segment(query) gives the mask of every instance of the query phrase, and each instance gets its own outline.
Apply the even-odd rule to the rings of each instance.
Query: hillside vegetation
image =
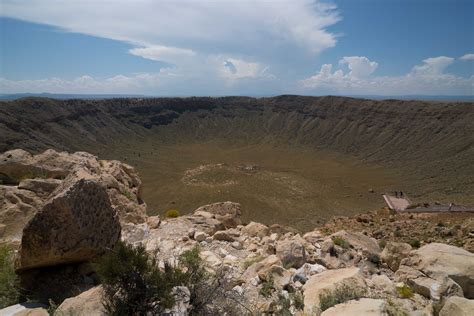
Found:
[[[474,206],[474,104],[468,103],[409,101],[390,100],[378,101],[338,97],[279,96],[259,99],[243,97],[82,100],[57,100],[42,98],[30,98],[0,103],[0,151],[18,148],[39,152],[48,148],[71,151],[88,151],[108,159],[119,159],[135,166],[144,182],[144,197],[150,212],[163,212],[172,207],[187,213],[202,204],[223,200],[240,201],[244,207],[244,217],[267,223],[278,222],[293,225],[303,229],[313,227],[319,221],[325,221],[332,215],[349,215],[382,206],[381,193],[387,190],[404,190],[415,200],[437,200]]]

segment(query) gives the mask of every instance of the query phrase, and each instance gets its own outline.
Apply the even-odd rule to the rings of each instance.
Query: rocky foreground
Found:
[[[172,262],[184,251],[199,245],[201,256],[211,271],[223,273],[234,300],[239,302],[239,314],[269,313],[275,310],[275,299],[280,296],[289,298],[291,293],[301,293],[302,302],[297,302],[292,295],[287,309],[293,315],[474,315],[474,257],[470,242],[460,244],[467,249],[454,246],[458,239],[472,238],[474,234],[472,218],[467,219],[454,234],[451,244],[433,242],[413,247],[408,243],[392,241],[392,233],[373,218],[356,220],[360,225],[369,227],[362,233],[344,226],[345,230],[335,231],[336,223],[302,234],[292,229],[278,225],[267,226],[256,222],[242,223],[240,204],[231,202],[223,202],[202,206],[189,215],[163,219],[146,216],[146,205],[141,198],[141,183],[133,168],[117,161],[105,161],[84,152],[71,154],[50,150],[38,155],[32,155],[22,150],[13,150],[0,155],[0,242],[17,245],[18,250],[16,267],[24,289],[44,299],[54,298],[62,302],[54,313],[58,315],[104,315],[101,286],[90,263],[121,239],[127,243],[144,245],[149,252],[158,253],[160,266]],[[0,310],[0,315],[48,314],[45,308],[32,305],[16,305]],[[176,315],[186,315],[189,301],[186,297],[180,297],[170,313]],[[411,223],[408,216],[404,228]]]

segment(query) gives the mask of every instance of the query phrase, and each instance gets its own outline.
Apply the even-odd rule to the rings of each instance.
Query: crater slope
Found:
[[[228,97],[220,98],[158,98],[152,99],[58,100],[39,98],[29,98],[0,103],[0,151],[18,148],[39,152],[48,148],[71,151],[88,151],[107,159],[118,159],[135,166],[144,182],[144,197],[151,213],[161,213],[170,208],[177,208],[184,212],[190,212],[200,205],[223,200],[237,201],[243,204],[244,219],[291,225],[306,230],[334,215],[350,215],[383,206],[379,193],[389,190],[403,190],[415,201],[436,200],[474,206],[474,103],[385,100],[381,101],[336,97],[279,96],[271,98]]]

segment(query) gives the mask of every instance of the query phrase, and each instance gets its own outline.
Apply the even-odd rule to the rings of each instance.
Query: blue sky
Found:
[[[198,1],[184,0],[168,1],[32,0],[26,1],[0,0],[0,93],[42,92],[61,93],[111,93],[159,95],[224,95],[229,94],[268,95],[288,93],[319,95],[331,94],[352,95],[364,94],[393,95],[421,94],[428,95],[474,95],[474,0],[352,0],[320,1],[308,0],[244,1]]]

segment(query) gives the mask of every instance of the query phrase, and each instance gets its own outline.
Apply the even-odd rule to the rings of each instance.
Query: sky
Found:
[[[290,94],[320,95],[474,95],[474,0],[275,0],[271,1],[243,0],[114,0],[0,0],[0,93],[141,94],[159,96],[220,95],[267,95]]]

